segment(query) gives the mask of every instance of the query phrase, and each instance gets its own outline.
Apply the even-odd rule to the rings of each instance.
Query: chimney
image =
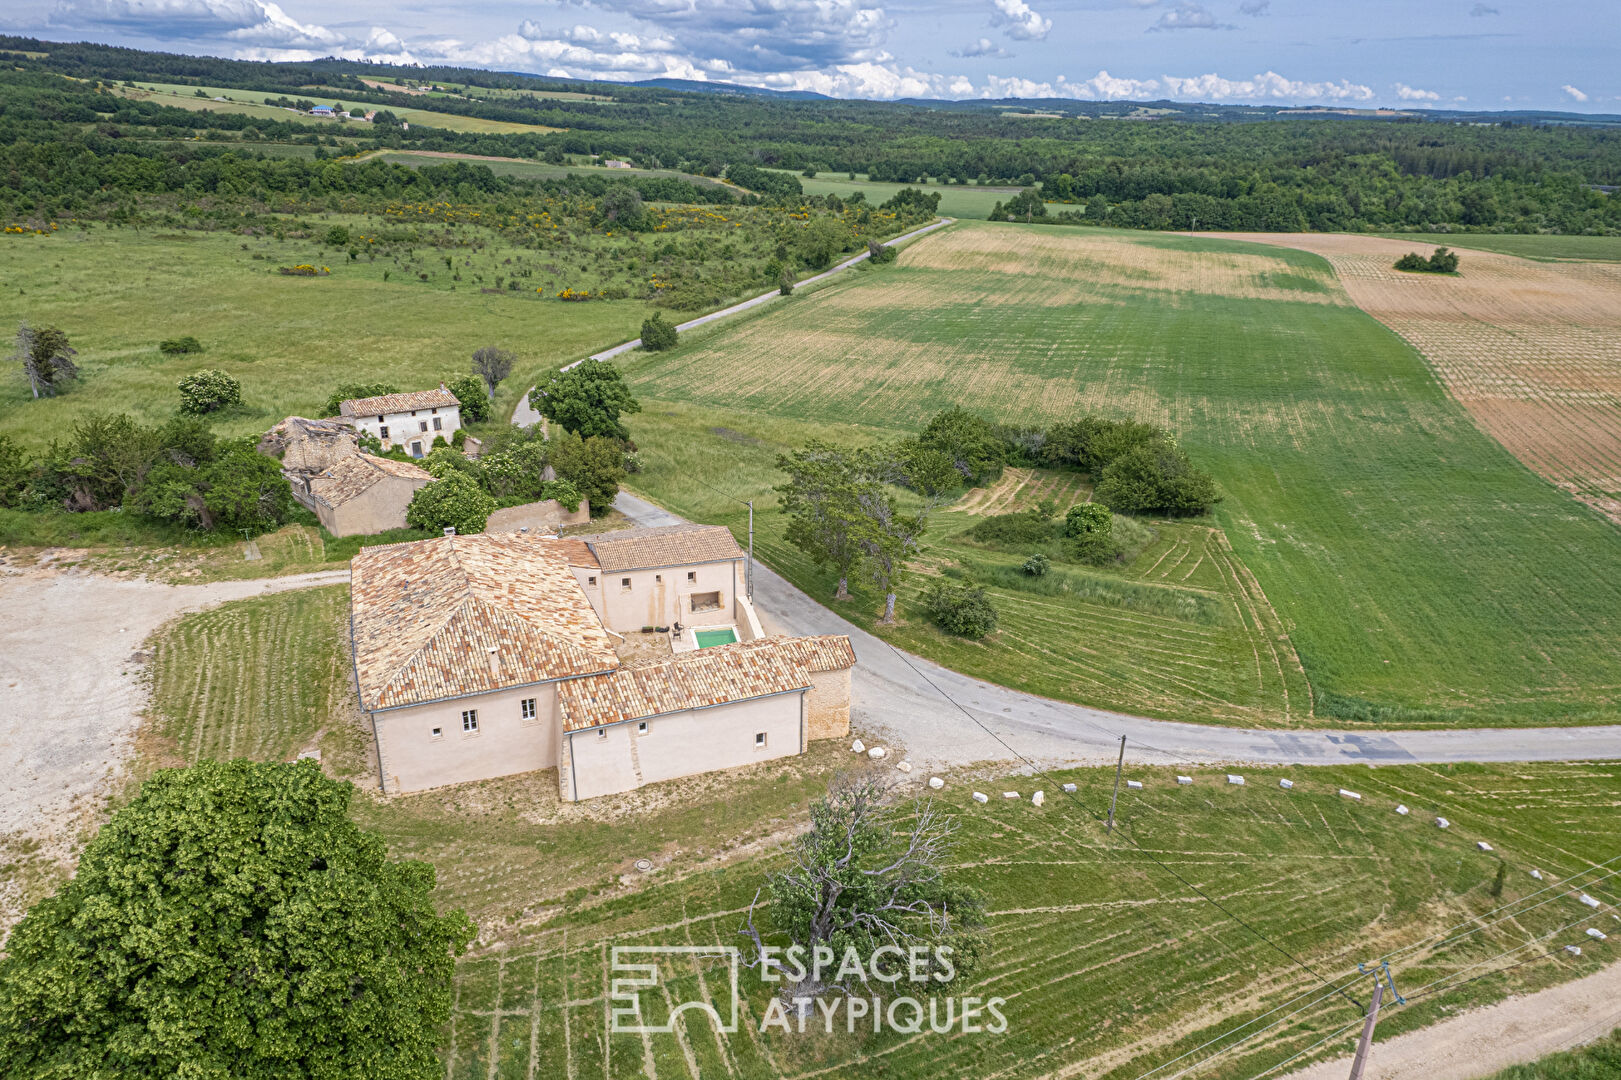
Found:
[[[529,530],[529,526],[524,526],[519,529],[520,534],[528,535]]]
[[[447,391],[447,387],[446,383],[442,381],[440,384],[440,389],[443,391]]]
[[[493,677],[499,678],[501,674],[499,647],[495,646],[491,646],[487,650],[489,656],[490,672]]]
[[[445,537],[452,537],[456,535],[456,530],[454,526],[448,526],[444,528],[443,533]]]

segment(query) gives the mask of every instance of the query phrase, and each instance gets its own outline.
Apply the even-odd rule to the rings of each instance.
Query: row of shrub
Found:
[[[955,407],[935,415],[919,435],[902,446],[901,454],[912,474],[929,475],[928,463],[933,459],[949,465],[961,484],[981,485],[994,481],[1008,464],[1073,469],[1089,473],[1095,478],[1094,500],[1118,513],[1148,513],[1170,515],[1194,515],[1206,512],[1220,497],[1212,476],[1195,465],[1169,433],[1155,425],[1138,421],[1118,421],[1090,415],[1044,427],[997,424],[973,412]]]
[[[89,413],[75,423],[65,439],[54,440],[42,454],[34,457],[6,436],[0,436],[0,507],[30,510],[102,511],[116,509],[200,531],[220,530],[262,532],[286,523],[296,512],[288,484],[275,461],[256,452],[254,438],[218,439],[203,418],[181,415],[157,427],[143,426],[125,414]]]

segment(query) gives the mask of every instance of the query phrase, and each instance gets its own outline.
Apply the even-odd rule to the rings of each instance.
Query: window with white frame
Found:
[[[638,735],[647,735],[649,732],[649,723],[646,721],[639,721],[637,727]]]
[[[431,730],[431,739],[438,739],[442,738],[442,728],[438,727],[433,727]]]
[[[755,736],[754,744],[756,748],[765,748],[767,745],[767,733],[763,732],[757,732]]]
[[[606,739],[608,733],[606,727],[599,727],[597,730],[597,737],[600,739]]]
[[[478,713],[476,709],[470,709],[461,711],[462,725],[464,733],[471,734],[476,734],[479,729]]]
[[[521,699],[521,719],[524,721],[533,721],[537,716],[537,698]]]
[[[632,579],[629,577],[624,577],[621,581],[621,587],[622,591],[629,591],[632,586]]]
[[[594,575],[590,575],[587,580],[589,586],[594,587],[597,585],[597,577]]]
[[[688,583],[696,583],[697,579],[697,571],[688,571],[686,576]]]

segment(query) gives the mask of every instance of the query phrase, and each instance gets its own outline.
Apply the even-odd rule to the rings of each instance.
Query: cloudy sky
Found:
[[[1008,0],[485,0],[354,0],[340,4],[296,0],[6,0],[0,24],[8,32],[254,59],[303,59],[331,55],[398,62],[449,63],[569,77],[629,80],[666,76],[871,98],[1038,96],[1487,108],[1531,108],[1621,113],[1621,23],[1592,0]]]

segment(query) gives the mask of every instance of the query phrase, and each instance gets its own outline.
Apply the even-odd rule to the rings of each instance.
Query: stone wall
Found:
[[[582,499],[578,510],[571,514],[555,500],[545,500],[497,510],[489,518],[483,531],[487,534],[508,533],[517,532],[526,526],[532,534],[551,531],[561,527],[581,524],[589,521],[589,501]]]

